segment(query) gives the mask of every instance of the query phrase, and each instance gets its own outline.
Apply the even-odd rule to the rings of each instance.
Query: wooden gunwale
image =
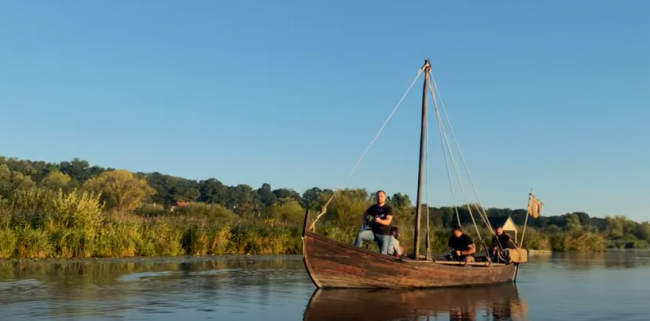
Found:
[[[477,262],[469,262],[471,263],[457,261],[425,260],[414,260],[410,258],[400,258],[386,255],[362,248],[358,248],[353,245],[342,243],[324,236],[307,231],[303,233],[304,237],[310,237],[334,246],[339,246],[350,250],[357,251],[362,253],[382,260],[394,262],[399,262],[411,264],[428,264],[449,265],[456,266],[460,265],[464,266],[485,267],[493,267],[504,266],[507,264],[499,263]],[[306,253],[302,253],[308,255]]]

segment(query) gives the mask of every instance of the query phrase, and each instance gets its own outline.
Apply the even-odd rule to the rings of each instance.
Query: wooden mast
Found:
[[[425,141],[427,117],[427,109],[426,105],[427,97],[427,89],[430,67],[430,63],[427,58],[422,68],[424,72],[424,77],[422,99],[421,133],[420,138],[419,163],[418,176],[417,196],[416,203],[416,212],[414,232],[414,260],[419,260],[419,245],[422,210],[422,188],[423,166],[423,160],[425,149]]]

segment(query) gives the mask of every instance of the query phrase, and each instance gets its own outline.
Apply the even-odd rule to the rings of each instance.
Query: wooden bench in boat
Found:
[[[496,266],[503,266],[506,265],[502,263],[480,262],[465,262],[459,261],[437,260],[424,260],[426,259],[415,260],[412,258],[406,257],[399,259],[403,262],[411,264],[434,264],[464,266],[477,266],[481,267]]]
[[[430,264],[432,263],[446,265],[478,266],[484,267],[489,266],[503,266],[507,264],[502,263],[488,262],[485,255],[475,256],[475,262],[452,261],[444,259],[434,259],[437,257],[433,255],[433,259],[426,260],[426,255],[420,255],[418,260],[413,260],[413,253],[406,256],[401,258],[401,261],[408,263],[417,264]],[[508,252],[510,261],[513,263],[523,263],[527,262],[528,250],[522,249],[520,253],[514,250]]]

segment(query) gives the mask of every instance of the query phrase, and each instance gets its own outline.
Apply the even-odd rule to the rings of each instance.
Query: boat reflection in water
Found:
[[[516,286],[511,283],[491,286],[467,288],[451,288],[398,290],[390,289],[318,289],[313,293],[304,313],[304,321],[327,321],[331,320],[344,321],[380,321],[433,320],[508,320],[517,321],[526,319],[527,309],[525,301],[519,298]]]

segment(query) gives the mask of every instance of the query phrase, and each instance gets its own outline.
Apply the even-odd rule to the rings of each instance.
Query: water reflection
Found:
[[[553,253],[548,263],[556,264],[564,269],[584,271],[595,269],[629,269],[650,267],[650,251],[646,250],[611,250],[603,252],[589,253],[574,252],[570,253]],[[541,261],[538,257],[537,260]]]
[[[525,301],[519,297],[516,286],[511,283],[501,285],[476,288],[397,290],[333,289],[316,290],[311,297],[304,314],[304,321],[348,320],[365,321],[447,320],[525,320],[527,312],[527,306]]]
[[[300,319],[321,321],[328,320],[461,320],[521,320],[527,317],[532,320],[569,320],[582,321],[607,319],[630,320],[647,320],[647,284],[637,281],[650,278],[650,251],[613,251],[604,253],[555,253],[543,257],[533,256],[520,272],[517,289],[513,284],[481,288],[402,291],[386,290],[326,290],[314,292],[314,286],[305,272],[301,256],[252,256],[107,259],[25,261],[0,261],[0,320],[157,320],[291,320]],[[524,295],[530,307],[519,296],[518,291]]]
[[[44,261],[0,262],[0,320],[9,320],[19,314],[30,320],[39,319],[84,320],[92,317],[96,319],[125,318],[132,320],[148,316],[160,320],[165,315],[185,315],[190,319],[214,318],[220,314],[215,311],[234,313],[245,313],[248,307],[264,308],[272,304],[270,298],[283,299],[283,290],[308,281],[300,257],[269,256],[265,257],[231,257],[113,260]]]

